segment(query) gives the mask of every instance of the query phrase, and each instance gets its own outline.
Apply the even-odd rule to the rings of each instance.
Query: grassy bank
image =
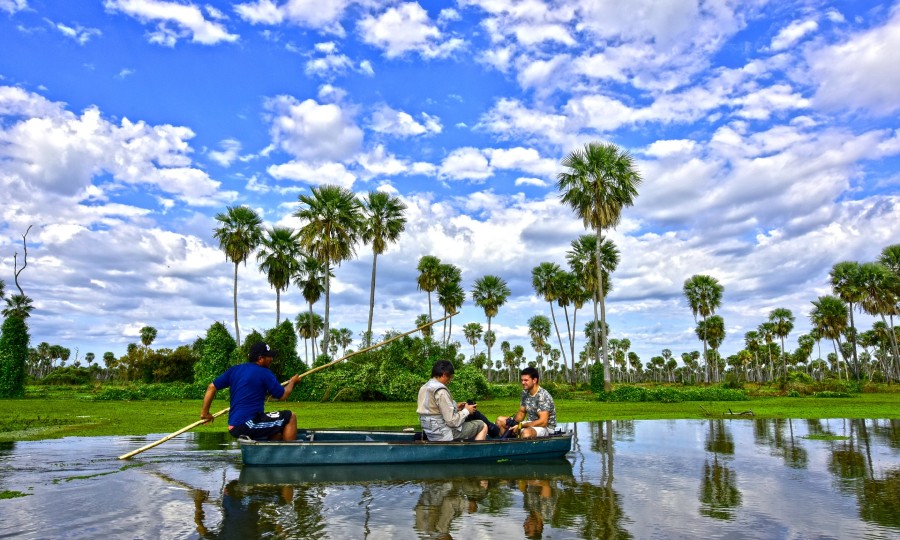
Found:
[[[173,432],[197,420],[201,403],[197,401],[95,401],[70,397],[62,398],[7,400],[0,401],[0,441],[31,440],[69,436],[140,435]],[[753,411],[755,418],[789,418],[810,419],[833,418],[885,418],[900,419],[900,393],[864,393],[845,398],[785,397],[758,397],[739,402],[609,403],[586,400],[557,400],[557,417],[559,422],[575,422],[614,419],[693,419],[706,417],[706,412],[718,416],[729,412]],[[367,428],[371,427],[400,428],[418,425],[414,403],[378,402],[348,403],[269,403],[268,410],[284,407],[298,412],[301,426],[316,428],[339,427]],[[519,402],[513,398],[479,402],[479,409],[490,418],[515,412]],[[227,429],[227,418],[223,415],[211,426],[199,426],[195,431],[214,431]],[[228,407],[227,401],[217,400],[211,410],[217,411]]]

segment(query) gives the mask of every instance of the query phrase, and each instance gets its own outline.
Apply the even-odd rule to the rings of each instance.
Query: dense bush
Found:
[[[207,386],[237,360],[235,356],[236,342],[222,322],[215,322],[208,330],[203,342],[203,350],[200,358],[194,365],[194,381],[203,386]]]
[[[493,398],[497,399],[508,398],[517,398],[521,395],[522,389],[520,384],[506,383],[501,384],[491,383],[488,386],[488,395]]]
[[[0,337],[0,398],[8,398],[23,397],[25,393],[26,365],[30,338],[27,325],[24,319],[18,316],[9,316],[3,322]]]
[[[822,398],[849,398],[850,394],[846,392],[824,391],[820,391],[822,392],[817,392],[813,393],[813,397]]]
[[[69,385],[73,386],[90,384],[91,376],[91,371],[87,368],[70,366],[66,367],[60,367],[53,370],[45,377],[39,381],[39,385]]]
[[[601,362],[597,362],[589,367],[590,383],[590,390],[595,393],[599,393],[605,391],[604,372],[603,365]]]
[[[598,400],[610,402],[672,402],[695,401],[743,401],[748,399],[746,392],[740,390],[728,389],[720,387],[709,387],[680,389],[669,387],[646,388],[629,385],[625,385],[614,389],[610,392],[598,392]]]
[[[305,363],[300,360],[297,351],[297,334],[292,322],[286,319],[274,328],[267,331],[265,335],[265,342],[271,346],[277,353],[270,367],[279,381],[285,381],[295,374],[304,373],[308,368]]]
[[[468,364],[456,367],[455,375],[450,384],[449,389],[452,395],[457,401],[478,400],[488,396],[488,384],[482,372],[478,369]],[[420,379],[419,386],[428,380],[427,379]],[[413,399],[417,398],[418,386],[417,388]]]

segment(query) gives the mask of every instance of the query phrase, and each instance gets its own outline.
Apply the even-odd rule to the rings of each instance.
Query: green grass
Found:
[[[55,397],[47,399],[31,398],[0,401],[0,441],[33,440],[71,436],[141,435],[173,432],[199,419],[201,401],[94,401],[85,399]],[[623,419],[690,419],[705,418],[704,409],[714,416],[723,415],[730,409],[734,412],[753,411],[755,418],[786,418],[809,419],[834,418],[900,418],[900,393],[864,393],[841,399],[808,397],[755,397],[740,402],[685,402],[669,403],[649,402],[631,403],[601,402],[585,399],[556,400],[558,422],[572,422]],[[419,425],[414,403],[378,402],[346,403],[275,402],[267,404],[267,410],[287,408],[297,412],[301,427],[318,428],[336,427],[353,428],[401,428]],[[492,419],[499,415],[510,415],[518,409],[518,399],[498,399],[479,402],[479,410]],[[227,429],[227,418],[223,415],[211,426],[199,426],[195,431],[221,431]],[[216,400],[211,408],[214,412],[228,407],[227,401]]]

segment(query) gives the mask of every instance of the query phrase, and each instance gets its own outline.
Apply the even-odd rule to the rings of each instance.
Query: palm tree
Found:
[[[234,263],[234,277],[233,298],[235,333],[237,346],[240,347],[240,334],[238,322],[237,293],[238,264],[244,263],[260,243],[262,236],[261,227],[262,221],[259,215],[253,210],[244,206],[227,207],[226,212],[217,214],[215,219],[222,225],[214,229],[214,237],[218,240],[220,248],[225,252],[226,258]]]
[[[874,316],[880,316],[882,323],[890,328],[888,336],[892,354],[891,370],[885,370],[893,374],[893,365],[900,356],[894,331],[893,315],[900,314],[900,274],[894,272],[884,263],[879,262],[875,263],[866,263],[860,266],[860,285],[863,295],[860,306],[865,313]]]
[[[705,322],[708,316],[715,315],[715,310],[720,306],[724,287],[714,278],[707,275],[695,275],[685,281],[683,288],[683,293],[689,304],[696,323],[698,313]],[[709,383],[709,360],[707,356],[708,341],[703,338],[704,350],[704,359],[707,365],[704,382]]]
[[[438,302],[444,310],[445,317],[449,314],[454,313],[461,308],[465,300],[465,292],[462,286],[461,270],[453,264],[440,264],[438,271],[438,284],[436,289],[438,294]],[[444,320],[444,344],[448,342],[452,329],[452,318],[449,322],[451,331],[447,332],[448,319]]]
[[[309,362],[309,350],[308,340],[311,340],[313,345],[313,356],[315,360],[315,339],[319,336],[324,325],[323,319],[320,315],[309,312],[297,314],[295,320],[295,324],[299,337],[304,338],[305,354],[305,360],[307,365],[311,365]]]
[[[531,340],[531,343],[537,354],[541,354],[550,336],[550,320],[543,315],[534,315],[527,321],[528,329],[528,333]]]
[[[370,345],[375,298],[375,291],[377,260],[378,255],[384,253],[390,243],[397,242],[405,228],[406,220],[404,213],[407,207],[398,197],[393,197],[385,192],[370,191],[362,203],[363,212],[365,217],[361,236],[365,244],[372,243],[373,259],[370,292],[370,299],[366,345]]]
[[[293,215],[305,221],[299,232],[301,244],[310,255],[323,262],[328,270],[325,274],[325,306],[323,340],[323,351],[329,351],[328,342],[330,338],[329,320],[330,312],[330,273],[333,263],[339,264],[353,257],[362,227],[362,215],[360,203],[350,190],[335,185],[324,185],[312,188],[312,195],[299,195],[301,206]]]
[[[848,309],[851,333],[849,335],[849,340],[852,347],[852,354],[854,370],[859,379],[859,366],[856,343],[856,331],[853,314],[854,303],[859,304],[863,300],[865,293],[862,286],[861,266],[858,262],[844,261],[834,265],[830,273],[830,279],[833,291],[842,300],[848,304]]]
[[[756,375],[757,381],[761,380],[759,369],[758,354],[760,347],[760,337],[758,331],[752,330],[745,333],[744,337],[745,345],[745,349],[751,353],[752,353],[756,371],[757,371]]]
[[[16,294],[5,299],[6,304],[6,308],[2,310],[3,317],[18,317],[24,320],[28,318],[34,309],[33,300],[25,294]]]
[[[299,234],[289,227],[275,227],[267,230],[261,242],[261,247],[257,255],[260,271],[266,274],[268,283],[276,290],[276,326],[280,325],[280,295],[282,291],[287,290],[292,278],[299,272],[302,260],[304,256],[300,243]]]
[[[596,282],[599,288],[598,295],[600,307],[601,348],[604,365],[604,386],[606,391],[610,390],[611,383],[605,330],[605,296],[601,274],[602,265],[601,260],[602,231],[608,228],[614,228],[620,221],[623,208],[632,206],[642,179],[630,154],[613,144],[589,143],[581,150],[575,150],[563,159],[562,164],[568,170],[557,175],[557,187],[560,191],[562,201],[570,206],[582,219],[585,226],[593,229],[596,234]],[[596,304],[594,318],[598,320]]]
[[[467,342],[473,346],[473,359],[477,353],[475,348],[479,340],[483,334],[483,326],[479,323],[475,322],[471,322],[464,325],[463,331]]]
[[[149,347],[157,336],[157,329],[151,326],[145,326],[140,329],[140,337],[141,341],[145,348],[149,348]]]
[[[307,324],[316,323],[316,317],[322,322],[322,328],[317,329],[309,328],[307,333],[312,340],[313,358],[316,358],[316,344],[315,339],[324,327],[324,321],[319,315],[313,316],[313,304],[317,302],[325,291],[325,279],[326,273],[334,277],[331,273],[326,271],[326,265],[313,257],[305,256],[301,260],[294,278],[294,283],[300,290],[309,307],[309,317],[305,319]]]
[[[474,303],[483,309],[488,321],[487,332],[492,332],[491,327],[492,318],[497,315],[499,309],[506,301],[511,292],[505,280],[495,275],[486,275],[475,281],[472,291],[472,296]],[[490,365],[491,359],[491,347],[489,344],[488,349],[488,362]]]
[[[537,295],[542,298],[550,304],[552,321],[556,332],[560,348],[563,358],[563,363],[567,361],[553,307],[553,303],[562,297],[562,288],[564,280],[563,276],[563,272],[557,264],[550,262],[542,262],[532,270],[532,285]]]
[[[594,313],[597,314],[597,306],[601,301],[601,294],[608,295],[612,289],[610,274],[616,270],[620,260],[619,251],[611,239],[603,239],[598,250],[597,244],[598,236],[586,234],[571,242],[571,250],[566,253],[567,260],[578,285],[573,289],[571,284],[564,286],[565,291],[564,295],[578,307],[578,300],[585,301],[585,295],[579,293],[577,288],[579,284],[594,303]],[[603,343],[604,351],[608,349],[606,341],[607,331],[591,338],[595,351],[591,356],[599,359],[600,344]],[[595,315],[594,321],[598,323],[595,327],[606,328],[605,319],[605,305],[601,307],[604,324],[600,326],[598,320]],[[605,378],[606,384],[606,375],[609,371],[607,351],[604,362]]]
[[[417,328],[421,328],[421,331],[424,337],[429,338],[432,336],[433,330],[433,325],[424,326],[431,321],[431,319],[428,314],[422,314],[417,317],[415,321],[415,325]]]
[[[434,256],[427,255],[420,258],[417,267],[419,274],[417,281],[417,286],[418,290],[428,292],[428,314],[429,320],[433,320],[431,298],[431,292],[435,291],[439,283],[440,259]]]
[[[726,336],[724,321],[722,316],[714,315],[701,321],[697,326],[696,333],[698,337],[708,343],[713,352],[710,359],[715,359],[715,363],[718,364],[718,350]]]
[[[848,328],[848,308],[840,298],[832,295],[819,296],[816,301],[812,301],[813,307],[810,313],[810,321],[813,327],[819,331],[822,336],[832,340],[834,347],[836,357],[839,361],[838,348],[840,345],[840,336]],[[838,365],[838,375],[840,378],[840,369]]]
[[[780,338],[781,342],[782,355],[783,359],[783,377],[786,381],[787,373],[787,353],[784,344],[785,339],[793,329],[795,318],[790,310],[785,308],[776,308],[769,313],[769,322],[772,323],[774,335]]]

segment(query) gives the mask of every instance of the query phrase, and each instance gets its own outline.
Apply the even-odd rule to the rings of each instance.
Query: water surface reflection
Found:
[[[115,457],[157,437],[71,438],[57,440],[0,444],[0,491],[15,490],[28,496],[0,501],[0,537],[33,538],[86,538],[95,536],[197,538],[699,538],[848,537],[897,538],[900,526],[900,422],[884,420],[782,420],[722,419],[687,421],[610,421],[568,425],[577,435],[568,459],[545,462],[456,463],[451,465],[241,468],[239,451],[225,434],[197,434],[174,440],[125,463]]]

